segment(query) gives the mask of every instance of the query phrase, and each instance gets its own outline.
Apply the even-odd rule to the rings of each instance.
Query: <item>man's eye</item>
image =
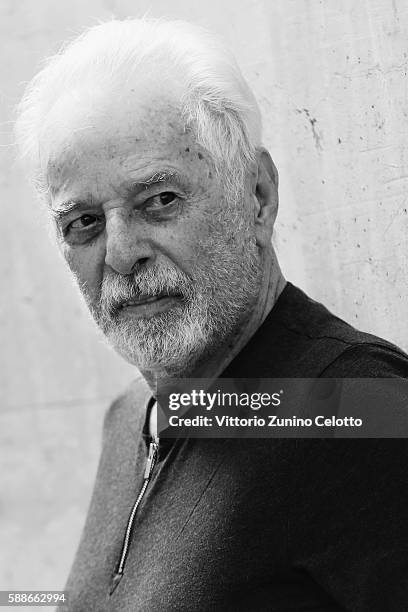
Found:
[[[69,224],[68,229],[79,230],[89,228],[97,223],[98,223],[98,217],[97,217],[93,215],[82,215],[81,217],[75,220]]]
[[[173,192],[163,192],[151,198],[146,202],[147,208],[155,208],[157,209],[162,208],[172,203],[177,199],[177,195]]]

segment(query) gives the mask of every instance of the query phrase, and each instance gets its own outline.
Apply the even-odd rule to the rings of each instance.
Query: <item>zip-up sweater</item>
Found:
[[[149,443],[146,425],[146,408],[151,398],[146,386],[139,379],[109,408],[104,421],[102,451],[95,485],[82,537],[66,587],[70,599],[69,610],[80,612],[112,610],[117,612],[308,611],[402,612],[408,609],[408,442],[404,439],[196,439],[160,440],[157,457],[153,456],[145,480]],[[402,351],[381,339],[359,332],[288,283],[268,317],[246,346],[221,375],[226,378],[335,377],[408,377],[408,358]],[[127,539],[124,568],[118,581],[114,579]],[[137,504],[128,534],[129,517]]]

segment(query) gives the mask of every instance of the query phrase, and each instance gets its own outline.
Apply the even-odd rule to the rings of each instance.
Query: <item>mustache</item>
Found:
[[[100,307],[102,314],[110,318],[116,315],[121,309],[124,303],[130,300],[137,300],[154,297],[160,295],[176,295],[181,297],[186,304],[196,295],[194,283],[187,275],[180,271],[173,268],[165,269],[152,267],[144,271],[125,276],[117,274],[112,272],[104,276],[101,286],[100,303]]]

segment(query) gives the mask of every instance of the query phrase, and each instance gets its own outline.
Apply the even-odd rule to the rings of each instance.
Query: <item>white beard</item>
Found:
[[[176,268],[148,267],[127,277],[111,272],[103,278],[99,303],[95,306],[84,288],[84,296],[96,321],[116,351],[142,371],[160,371],[172,376],[188,376],[194,366],[226,341],[250,314],[260,290],[261,271],[258,251],[254,240],[249,238],[248,231],[243,234],[242,242],[237,246],[236,237],[243,231],[239,224],[234,227],[234,239],[229,241],[222,227],[212,234],[205,247],[207,265],[197,264],[191,272],[192,279]],[[118,307],[119,303],[143,295],[156,295],[162,291],[179,293],[183,298],[175,307],[147,318],[126,316]]]

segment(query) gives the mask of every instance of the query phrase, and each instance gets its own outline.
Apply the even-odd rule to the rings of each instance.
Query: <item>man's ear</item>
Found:
[[[273,161],[268,151],[262,147],[258,147],[256,155],[256,166],[254,174],[253,189],[253,195],[255,202],[255,222],[256,238],[257,244],[261,247],[265,247],[270,244],[274,225],[278,210],[278,173]]]

